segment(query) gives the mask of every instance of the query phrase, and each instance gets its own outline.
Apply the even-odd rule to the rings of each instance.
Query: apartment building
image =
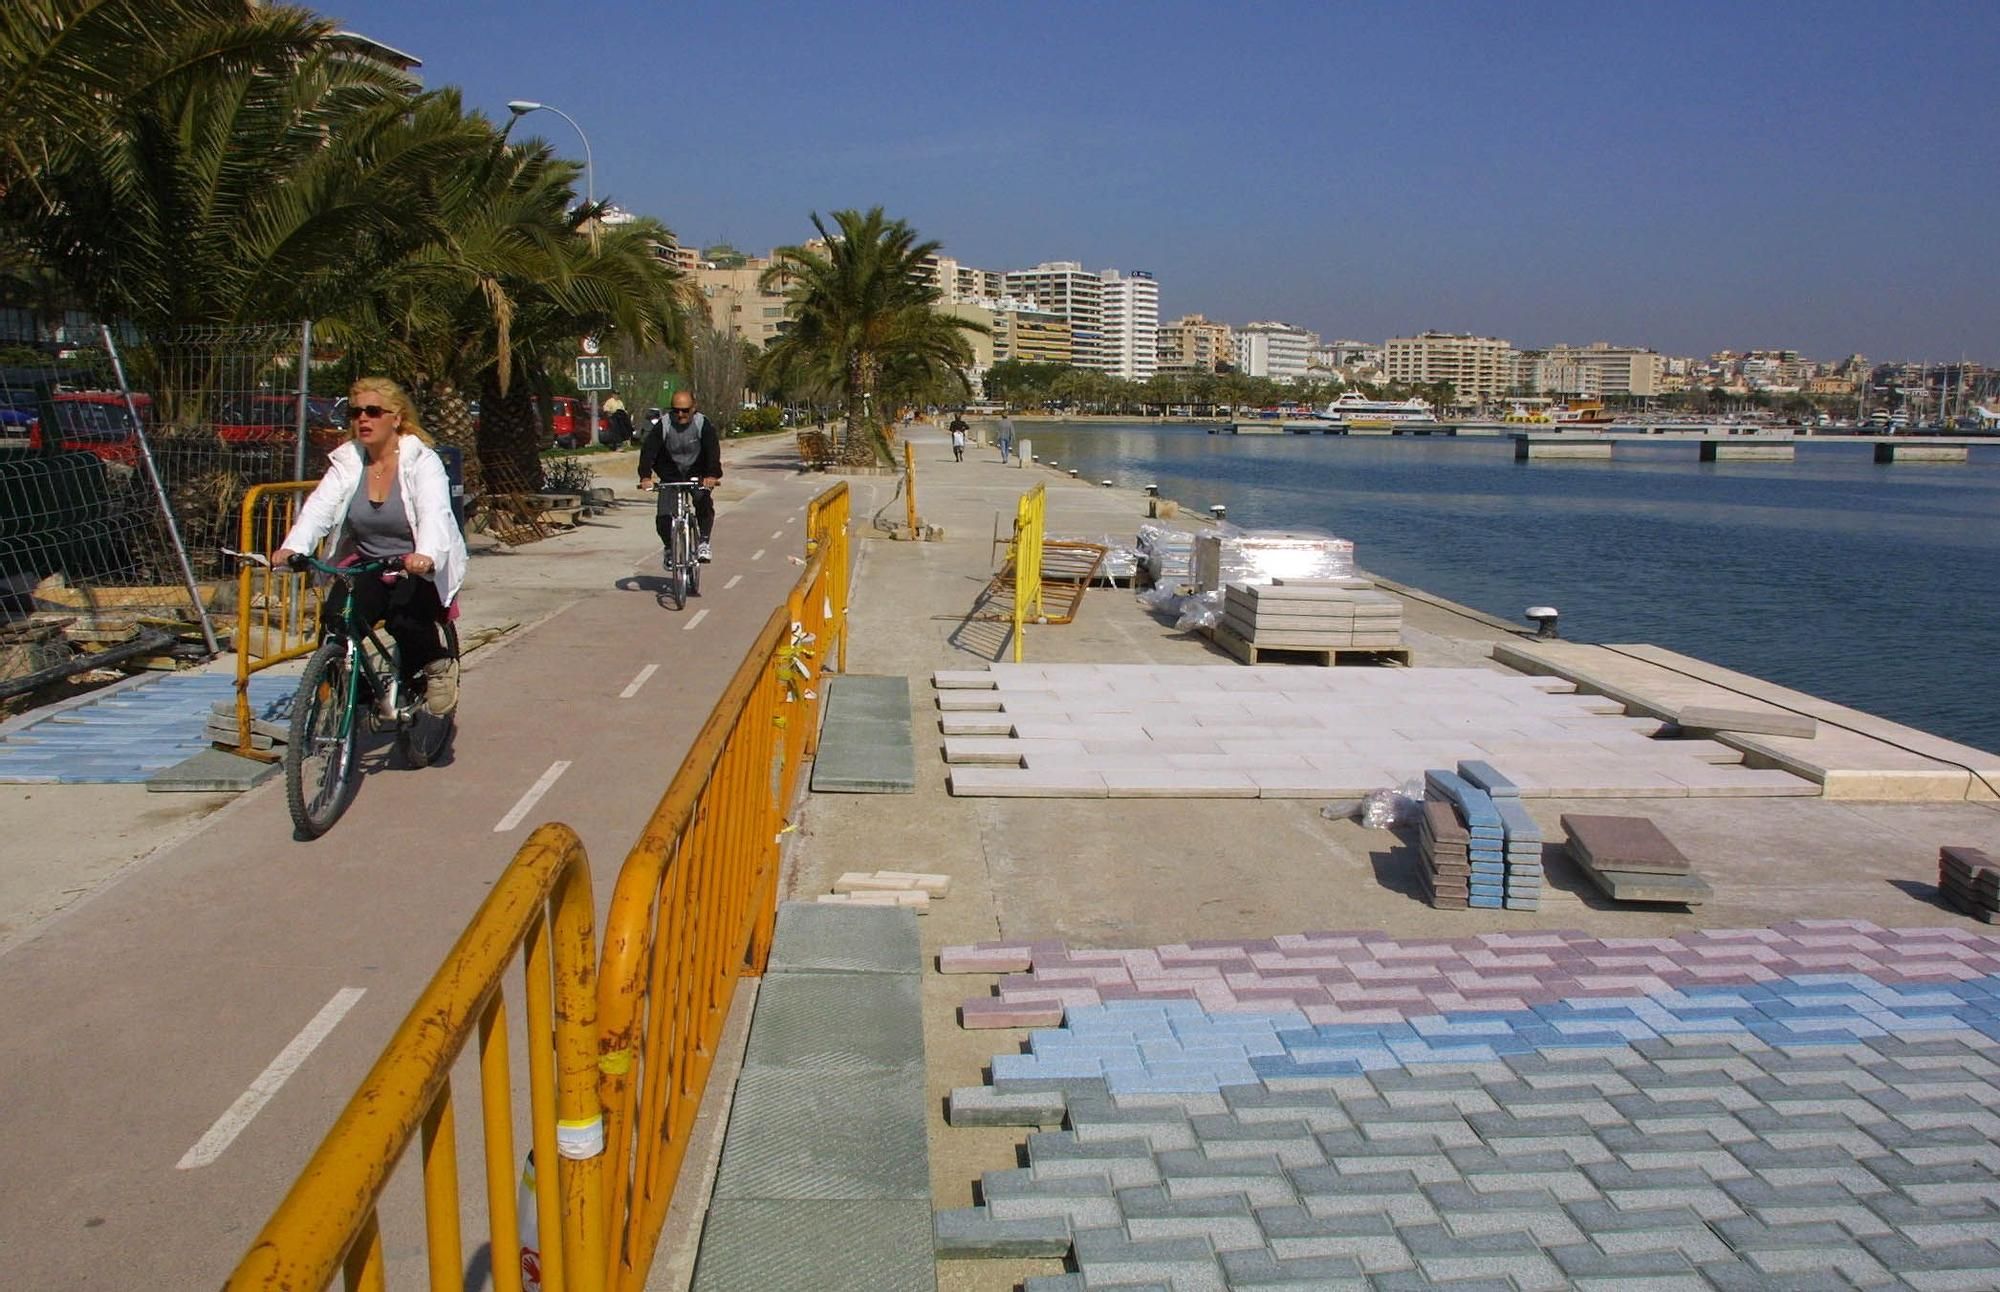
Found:
[[[1108,371],[1119,378],[1141,382],[1153,376],[1157,368],[1158,320],[1158,285],[1153,273],[1136,270],[1127,275],[1109,268],[1099,275],[1101,283],[1100,313]]]
[[[1235,365],[1234,332],[1228,324],[1209,320],[1200,314],[1188,314],[1171,323],[1159,326],[1156,341],[1156,371],[1180,373],[1215,372],[1220,364]]]
[[[1539,393],[1588,398],[1625,395],[1651,397],[1665,392],[1666,358],[1652,351],[1636,347],[1616,347],[1602,341],[1583,347],[1561,345],[1521,355],[1519,382]]]
[[[1305,380],[1314,351],[1319,347],[1319,338],[1312,332],[1281,322],[1265,321],[1249,323],[1237,330],[1234,337],[1237,370],[1245,375],[1266,378],[1285,384],[1294,384]]]
[[[1111,365],[1103,325],[1103,277],[1085,270],[1079,262],[1045,262],[1030,269],[1005,272],[1002,287],[1006,296],[1032,299],[1040,309],[1057,315],[1068,324],[1070,361],[1076,367],[1109,372]]]
[[[1456,403],[1474,404],[1498,399],[1519,383],[1519,355],[1505,339],[1427,331],[1411,337],[1390,338],[1384,345],[1384,367],[1387,380],[1412,384],[1451,382]]]
[[[984,270],[962,264],[955,258],[934,253],[920,261],[920,272],[926,282],[936,290],[941,302],[975,302],[996,300],[1005,294],[1003,275],[997,271]]]
[[[745,340],[762,349],[783,330],[786,319],[785,297],[782,290],[762,288],[758,280],[772,262],[764,257],[732,256],[723,264],[705,261],[696,264],[692,277],[715,327]]]

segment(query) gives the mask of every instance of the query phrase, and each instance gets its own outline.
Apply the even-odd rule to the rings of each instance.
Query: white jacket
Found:
[[[431,558],[435,568],[429,576],[437,587],[441,604],[452,605],[462,585],[467,561],[466,549],[452,511],[449,481],[441,457],[414,435],[403,435],[399,441],[398,468],[401,497],[414,534],[414,552]],[[340,531],[332,559],[337,563],[352,553],[355,545],[345,526],[348,509],[363,480],[364,467],[359,446],[352,439],[332,451],[325,475],[300,510],[297,520],[281,544],[289,550],[312,553],[321,539],[338,527]]]

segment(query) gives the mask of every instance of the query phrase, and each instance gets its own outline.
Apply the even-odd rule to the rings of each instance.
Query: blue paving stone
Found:
[[[1463,781],[1483,791],[1494,800],[1519,798],[1518,787],[1490,764],[1482,760],[1468,760],[1457,763],[1456,775]]]
[[[1468,896],[1468,907],[1499,909],[1502,904],[1502,898],[1498,895],[1487,893],[1474,893]]]

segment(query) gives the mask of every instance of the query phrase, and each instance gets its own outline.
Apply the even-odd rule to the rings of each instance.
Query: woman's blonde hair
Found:
[[[399,384],[384,376],[363,376],[352,382],[350,389],[350,402],[355,392],[370,392],[385,404],[396,408],[399,414],[399,434],[414,435],[425,445],[434,447],[434,440],[424,431],[414,403]]]

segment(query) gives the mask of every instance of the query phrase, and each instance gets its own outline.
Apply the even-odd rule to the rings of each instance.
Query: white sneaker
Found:
[[[459,667],[458,661],[447,658],[433,661],[424,666],[425,688],[423,703],[426,711],[436,717],[443,717],[455,711],[458,695]]]
[[[708,563],[712,560],[711,553],[711,548],[709,542],[703,541],[698,544],[697,557],[699,563]]]

